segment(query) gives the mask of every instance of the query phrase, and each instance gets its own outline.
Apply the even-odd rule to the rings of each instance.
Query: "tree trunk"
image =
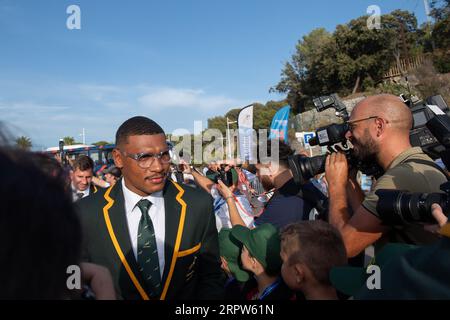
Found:
[[[353,89],[352,94],[355,94],[357,91],[359,87],[360,79],[360,75],[358,75]]]

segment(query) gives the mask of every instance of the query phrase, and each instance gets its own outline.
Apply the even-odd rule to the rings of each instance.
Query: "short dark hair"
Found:
[[[260,140],[257,146],[257,155],[258,163],[262,162],[261,154],[260,153],[263,148],[266,148],[267,152],[267,157],[271,157],[276,156],[272,150],[272,142],[273,140],[275,147],[278,142],[278,163],[286,168],[288,165],[288,158],[295,153],[288,144],[281,140],[277,139],[267,139],[267,141],[263,140]]]
[[[345,247],[341,236],[337,229],[328,223],[320,220],[313,221],[303,221],[286,226],[281,233],[281,242],[290,247],[291,253],[288,259],[287,263],[291,265],[295,263],[301,263],[306,265],[310,270],[318,282],[324,285],[331,285],[329,274],[332,267],[346,265],[347,263],[347,256]]]
[[[115,141],[116,146],[127,142],[128,137],[134,135],[149,135],[164,134],[164,130],[154,121],[146,117],[140,116],[135,116],[125,121],[118,129],[116,133],[116,143]]]
[[[64,187],[61,181],[47,172],[43,172],[39,165],[42,159],[35,159],[35,153],[18,150],[7,150],[0,147],[0,201],[2,205],[0,212],[0,241],[2,245],[0,282],[1,284],[0,299],[62,299],[68,297],[67,278],[67,267],[71,265],[79,265],[81,258],[81,245],[82,237],[81,225],[72,203],[69,193],[65,192]]]
[[[93,160],[89,157],[85,155],[79,155],[74,161],[72,167],[73,171],[75,171],[78,169],[81,171],[85,171],[91,169],[93,170],[94,168],[94,164]]]

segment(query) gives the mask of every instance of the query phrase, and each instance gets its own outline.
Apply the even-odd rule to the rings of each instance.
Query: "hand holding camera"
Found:
[[[229,187],[223,182],[220,180],[218,180],[217,187],[217,189],[223,198],[226,199],[233,197],[233,194]]]
[[[348,174],[349,170],[346,156],[342,153],[338,152],[336,153],[332,153],[327,156],[325,166],[326,178],[328,182],[330,188],[336,188],[340,189],[346,187],[348,179]]]

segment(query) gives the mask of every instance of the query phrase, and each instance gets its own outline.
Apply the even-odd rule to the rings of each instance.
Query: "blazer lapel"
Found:
[[[119,180],[114,187],[108,189],[104,196],[107,202],[106,206],[103,209],[104,218],[108,229],[109,234],[115,250],[114,254],[120,259],[121,265],[119,279],[119,284],[121,288],[122,294],[129,292],[138,291],[142,299],[146,300],[150,299],[145,291],[145,283],[142,278],[139,268],[132,249],[126,214],[124,198],[121,181]]]
[[[165,266],[162,280],[163,286],[163,291],[161,296],[161,300],[165,299],[173,274],[180,245],[183,231],[186,211],[186,204],[182,198],[184,191],[182,188],[172,181],[168,180],[165,186],[163,194],[164,195],[165,213]]]

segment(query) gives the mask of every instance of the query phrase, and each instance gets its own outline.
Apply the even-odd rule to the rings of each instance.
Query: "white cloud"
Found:
[[[245,105],[248,101],[241,101],[223,95],[213,94],[204,89],[151,86],[147,84],[123,85],[113,85],[94,83],[60,83],[43,81],[39,83],[10,83],[0,97],[0,117],[5,123],[15,127],[10,131],[15,135],[23,135],[30,136],[34,144],[38,145],[53,146],[58,139],[64,136],[73,136],[78,140],[82,127],[86,129],[88,142],[103,140],[112,140],[116,129],[125,119],[136,115],[147,115],[156,121],[169,132],[177,128],[187,128],[192,131],[194,120],[204,121],[211,116],[222,115],[230,109]],[[0,86],[4,80],[0,78]]]
[[[201,89],[188,89],[164,87],[156,87],[154,88],[149,88],[147,93],[139,98],[138,99],[139,103],[144,107],[153,109],[172,108],[189,108],[212,109],[221,109],[225,107],[232,108],[241,103],[237,100],[220,95],[210,95]]]
[[[78,86],[78,87],[82,95],[97,102],[103,101],[113,96],[120,95],[124,90],[123,88],[115,86],[105,85],[86,84],[82,84]]]

